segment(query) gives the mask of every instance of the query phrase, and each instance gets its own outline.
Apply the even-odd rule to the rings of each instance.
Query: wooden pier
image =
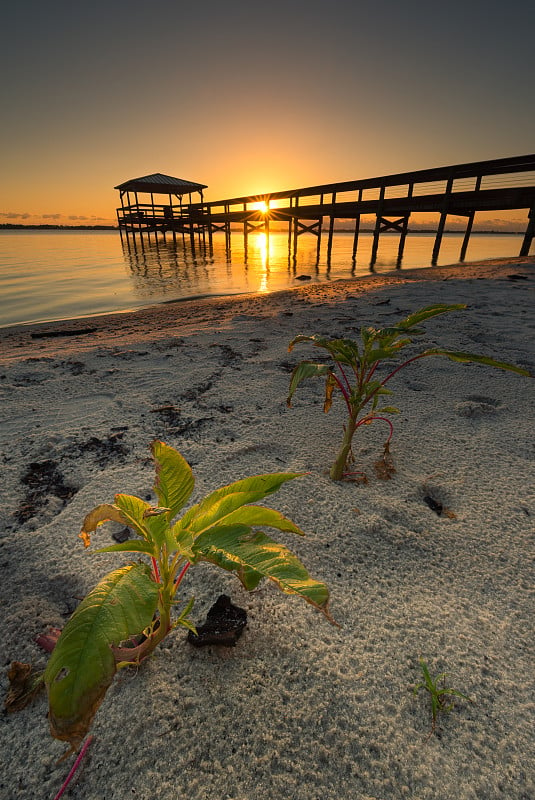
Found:
[[[271,223],[288,224],[288,250],[296,258],[298,236],[307,233],[317,236],[317,251],[319,257],[322,235],[327,234],[327,261],[330,261],[336,222],[350,221],[353,229],[352,258],[356,259],[362,215],[375,216],[371,262],[370,267],[375,263],[381,232],[392,231],[399,233],[398,266],[401,262],[411,214],[424,212],[438,214],[439,218],[431,259],[436,265],[448,215],[466,217],[466,226],[460,256],[464,260],[476,212],[527,209],[527,224],[519,256],[527,256],[535,234],[535,154],[523,156],[483,161],[364,179],[207,202],[202,198],[205,185],[157,174],[131,180],[116,187],[120,191],[121,203],[117,216],[121,236],[167,235],[188,237],[193,248],[200,243],[211,248],[213,232],[224,231],[229,251],[232,233],[242,231],[246,248],[248,234],[259,229],[269,233]],[[166,195],[166,203],[155,203],[154,194]],[[150,202],[140,202],[139,194],[150,194]],[[199,194],[199,201],[194,202],[195,194]]]

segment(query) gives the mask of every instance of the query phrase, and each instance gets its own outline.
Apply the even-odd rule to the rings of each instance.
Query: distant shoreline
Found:
[[[119,230],[117,226],[107,225],[79,225],[73,226],[57,224],[22,224],[2,223],[0,226],[0,230],[28,230],[32,229],[45,230],[113,230],[117,231]]]
[[[118,226],[106,225],[78,225],[74,226],[55,224],[23,224],[1,223],[0,230],[57,230],[68,231],[85,230],[90,231],[107,230],[120,232]],[[472,230],[471,235],[511,235],[515,236],[522,235],[525,231],[495,230],[488,230]],[[413,229],[409,228],[407,233],[414,234],[425,234],[436,233],[436,228],[418,229]],[[460,229],[446,229],[444,233],[461,234],[465,232]],[[335,231],[340,233],[344,232],[349,233],[354,233],[352,228],[335,228]],[[360,233],[374,233],[374,228],[362,228]],[[280,230],[273,227],[274,231]]]

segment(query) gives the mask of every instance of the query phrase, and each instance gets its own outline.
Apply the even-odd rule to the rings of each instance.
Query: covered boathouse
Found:
[[[121,208],[116,209],[120,233],[143,233],[172,231],[174,236],[178,230],[182,233],[188,232],[193,236],[194,228],[183,212],[183,198],[187,195],[187,206],[197,202],[203,203],[203,192],[207,185],[158,173],[132,179],[113,187],[120,192]],[[166,196],[165,202],[155,202],[155,195]],[[198,193],[199,198],[192,199]],[[140,201],[139,194],[144,196]]]

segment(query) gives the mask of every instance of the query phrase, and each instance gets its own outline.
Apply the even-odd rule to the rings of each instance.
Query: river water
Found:
[[[264,293],[302,285],[304,275],[316,283],[370,274],[372,233],[360,233],[356,262],[352,261],[353,233],[335,232],[331,256],[327,263],[327,236],[324,232],[318,259],[316,238],[309,233],[299,237],[297,257],[289,256],[287,232],[253,233],[247,237],[247,248],[242,233],[232,232],[230,252],[226,249],[224,233],[214,234],[212,250],[198,242],[193,251],[189,241],[160,240],[133,244],[122,243],[118,231],[3,230],[0,235],[0,326],[76,318],[132,309],[176,299],[255,292]],[[373,272],[384,273],[398,269],[430,266],[434,233],[408,233],[401,267],[397,267],[398,235],[382,234]],[[478,260],[518,256],[523,235],[473,233],[465,260]],[[449,232],[443,238],[438,265],[458,263],[463,235]]]

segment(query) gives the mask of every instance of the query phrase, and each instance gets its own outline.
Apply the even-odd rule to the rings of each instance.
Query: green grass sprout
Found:
[[[416,685],[412,691],[416,696],[421,688],[428,692],[431,704],[432,722],[431,734],[436,730],[437,720],[439,713],[447,713],[453,709],[456,702],[450,698],[460,698],[472,703],[471,698],[456,689],[446,686],[446,681],[447,673],[440,673],[436,677],[432,678],[427,665],[423,658],[420,657],[419,661],[424,681]],[[441,681],[443,686],[438,686]]]

